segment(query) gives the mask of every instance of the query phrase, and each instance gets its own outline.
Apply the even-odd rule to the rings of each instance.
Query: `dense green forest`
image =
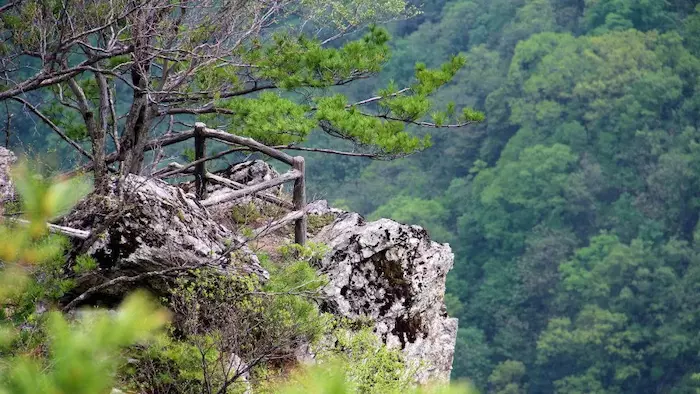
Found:
[[[317,165],[318,193],[372,217],[389,217],[426,226],[437,240],[451,243],[457,258],[448,286],[451,313],[461,319],[453,378],[471,377],[483,391],[498,393],[652,393],[693,393],[700,385],[700,288],[700,224],[700,10],[694,1],[665,0],[453,0],[427,2],[420,17],[394,25],[394,55],[381,80],[404,81],[411,73],[414,60],[433,64],[451,53],[466,53],[467,64],[439,97],[485,111],[486,121],[476,128],[433,132],[433,147],[417,156],[391,163],[320,159]]]
[[[472,379],[484,393],[696,393],[700,385],[700,223],[700,8],[691,0],[429,0],[421,4],[421,15],[390,25],[392,56],[381,74],[365,84],[343,89],[350,97],[366,97],[393,80],[401,87],[414,75],[415,61],[435,67],[459,52],[468,60],[453,80],[438,93],[438,101],[483,110],[487,119],[477,127],[432,130],[432,147],[416,155],[395,161],[308,155],[312,197],[323,198],[373,218],[386,217],[427,227],[436,240],[450,243],[457,257],[448,284],[450,314],[461,320],[452,377]],[[28,127],[12,135],[14,146],[60,147],[57,138]],[[32,124],[31,115],[17,112],[13,124]],[[310,144],[329,146],[328,136],[316,135]]]

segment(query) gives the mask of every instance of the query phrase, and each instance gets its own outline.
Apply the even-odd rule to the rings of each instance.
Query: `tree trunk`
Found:
[[[148,134],[155,111],[154,106],[149,100],[148,91],[152,57],[151,41],[156,35],[153,30],[157,23],[160,14],[163,10],[158,11],[143,9],[133,15],[131,22],[133,26],[134,44],[133,58],[134,62],[131,69],[131,75],[132,83],[135,88],[133,94],[133,100],[126,121],[125,129],[121,144],[122,171],[125,175],[129,173],[140,174],[144,157],[144,149],[148,138]]]
[[[135,91],[134,97],[127,119],[125,129],[120,148],[121,150],[120,155],[123,160],[122,165],[122,169],[125,174],[128,173],[139,174],[141,170],[144,157],[145,146],[148,139],[148,133],[153,114],[146,95]]]
[[[135,88],[133,92],[133,100],[126,121],[124,134],[121,142],[122,172],[126,174],[131,173],[136,174],[140,173],[144,156],[144,151],[153,115],[152,105],[149,101],[148,90],[151,61],[149,50],[148,26],[150,18],[144,16],[134,22],[135,35],[134,64],[131,69],[131,75],[132,83]]]
[[[68,84],[75,95],[77,100],[79,110],[84,121],[91,140],[94,169],[93,167],[95,188],[97,193],[101,193],[105,191],[107,180],[107,165],[105,159],[105,137],[106,129],[100,128],[96,120],[94,112],[91,110],[89,101],[82,88],[75,79],[69,79]]]
[[[95,75],[100,93],[99,98],[99,126],[93,117],[92,121],[95,133],[91,134],[93,154],[93,160],[95,164],[95,189],[99,192],[105,192],[107,187],[108,178],[105,147],[106,136],[110,111],[108,84],[104,75],[100,73],[95,73]]]

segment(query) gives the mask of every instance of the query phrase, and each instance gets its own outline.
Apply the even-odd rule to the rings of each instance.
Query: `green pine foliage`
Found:
[[[143,294],[138,293],[128,297],[114,313],[103,311],[82,311],[77,319],[67,319],[61,312],[47,310],[45,303],[59,298],[71,285],[57,273],[64,261],[62,253],[66,245],[65,240],[47,234],[45,223],[51,217],[72,205],[76,198],[75,190],[60,182],[54,182],[30,171],[23,164],[14,170],[14,179],[22,199],[22,208],[28,224],[8,223],[0,224],[0,233],[3,237],[0,271],[0,394],[39,393],[97,393],[110,392],[113,386],[121,348],[147,338],[167,321],[168,313]],[[79,190],[78,184],[72,183]]]
[[[320,176],[314,187],[329,198],[372,218],[385,217],[425,226],[438,241],[449,241],[456,253],[455,267],[448,279],[448,311],[461,320],[452,377],[471,379],[483,392],[540,393],[696,392],[700,346],[695,338],[700,327],[695,280],[698,258],[700,170],[698,159],[700,55],[697,36],[700,11],[694,1],[523,1],[439,0],[427,2],[425,16],[393,25],[392,57],[377,85],[394,81],[399,87],[414,77],[413,62],[437,68],[440,57],[463,52],[467,62],[433,99],[447,108],[450,102],[483,111],[485,122],[468,132],[439,131],[431,134],[432,147],[417,156],[393,163],[337,163],[328,158],[311,160],[309,170],[334,169],[336,177]],[[430,111],[435,123],[443,123],[441,111]]]

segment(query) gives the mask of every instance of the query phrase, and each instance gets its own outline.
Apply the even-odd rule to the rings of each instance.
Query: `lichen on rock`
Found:
[[[386,219],[366,223],[357,213],[346,213],[339,216],[337,220],[322,230],[313,240],[330,246],[330,251],[320,263],[320,268],[330,279],[325,291],[328,298],[325,307],[334,314],[351,319],[371,317],[375,325],[374,331],[388,346],[401,349],[409,362],[418,366],[417,381],[421,383],[434,379],[447,381],[451,370],[457,331],[457,320],[447,316],[444,300],[446,275],[453,265],[453,255],[449,246],[431,241],[426,231],[420,227],[405,225]]]
[[[311,241],[327,245],[329,250],[318,264],[319,271],[328,277],[328,285],[324,287],[323,308],[339,317],[357,321],[371,321],[374,333],[391,348],[400,349],[411,366],[417,367],[416,382],[423,383],[432,380],[449,380],[457,331],[457,320],[447,316],[444,300],[446,275],[453,265],[453,255],[448,245],[433,242],[424,228],[397,223],[387,218],[367,223],[360,215],[332,208],[326,201],[316,201],[307,206],[307,213],[319,223]],[[229,246],[243,244],[246,239],[199,203],[193,194],[159,180],[129,175],[118,185],[115,177],[107,194],[86,196],[62,221],[61,225],[92,231],[98,236],[85,251],[99,263],[98,272],[80,277],[75,291],[79,293],[120,276],[131,276],[172,268],[204,265],[234,275],[254,273],[266,279],[267,274],[251,250],[243,245],[231,256]],[[118,298],[135,287],[147,286],[158,293],[164,278],[150,278],[138,283],[129,282],[95,293],[87,302],[96,304]],[[291,241],[289,231],[280,228],[277,234],[268,235],[276,248]],[[254,197],[233,204],[264,203]],[[258,168],[257,173],[274,176],[270,167],[266,172]],[[255,181],[242,179],[247,185]],[[265,175],[256,180],[265,181]]]
[[[116,178],[111,182],[109,192],[105,195],[92,194],[85,198],[62,221],[61,225],[97,232],[97,237],[84,252],[95,258],[99,265],[99,275],[89,275],[79,283],[78,291],[118,276],[133,276],[148,272],[180,267],[204,266],[217,268],[235,274],[242,272],[253,273],[266,277],[267,273],[259,264],[257,257],[244,246],[232,249],[228,246],[243,242],[240,237],[212,219],[207,210],[201,206],[193,195],[187,194],[181,189],[156,179],[149,179],[134,175],[127,175],[118,189]],[[122,294],[129,289],[113,287],[105,294]],[[158,288],[156,280],[149,280],[146,284],[151,288]],[[132,283],[128,286],[144,285]]]
[[[6,148],[0,147],[0,213],[5,202],[15,200],[15,190],[10,175],[11,166],[16,162],[16,156]]]

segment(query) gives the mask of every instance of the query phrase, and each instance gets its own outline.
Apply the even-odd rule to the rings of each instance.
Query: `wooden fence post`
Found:
[[[305,161],[303,156],[295,156],[293,163],[293,168],[300,172],[301,176],[295,180],[293,191],[293,203],[295,211],[304,211],[306,207],[305,178]],[[295,223],[295,243],[304,246],[306,241],[307,225],[307,216],[305,212]]]
[[[202,161],[195,166],[194,174],[195,178],[195,192],[196,196],[199,200],[203,200],[207,198],[206,162]],[[206,138],[204,134],[206,126],[203,122],[197,122],[195,125],[194,139],[195,145],[195,160],[199,160],[204,158],[206,154]]]

